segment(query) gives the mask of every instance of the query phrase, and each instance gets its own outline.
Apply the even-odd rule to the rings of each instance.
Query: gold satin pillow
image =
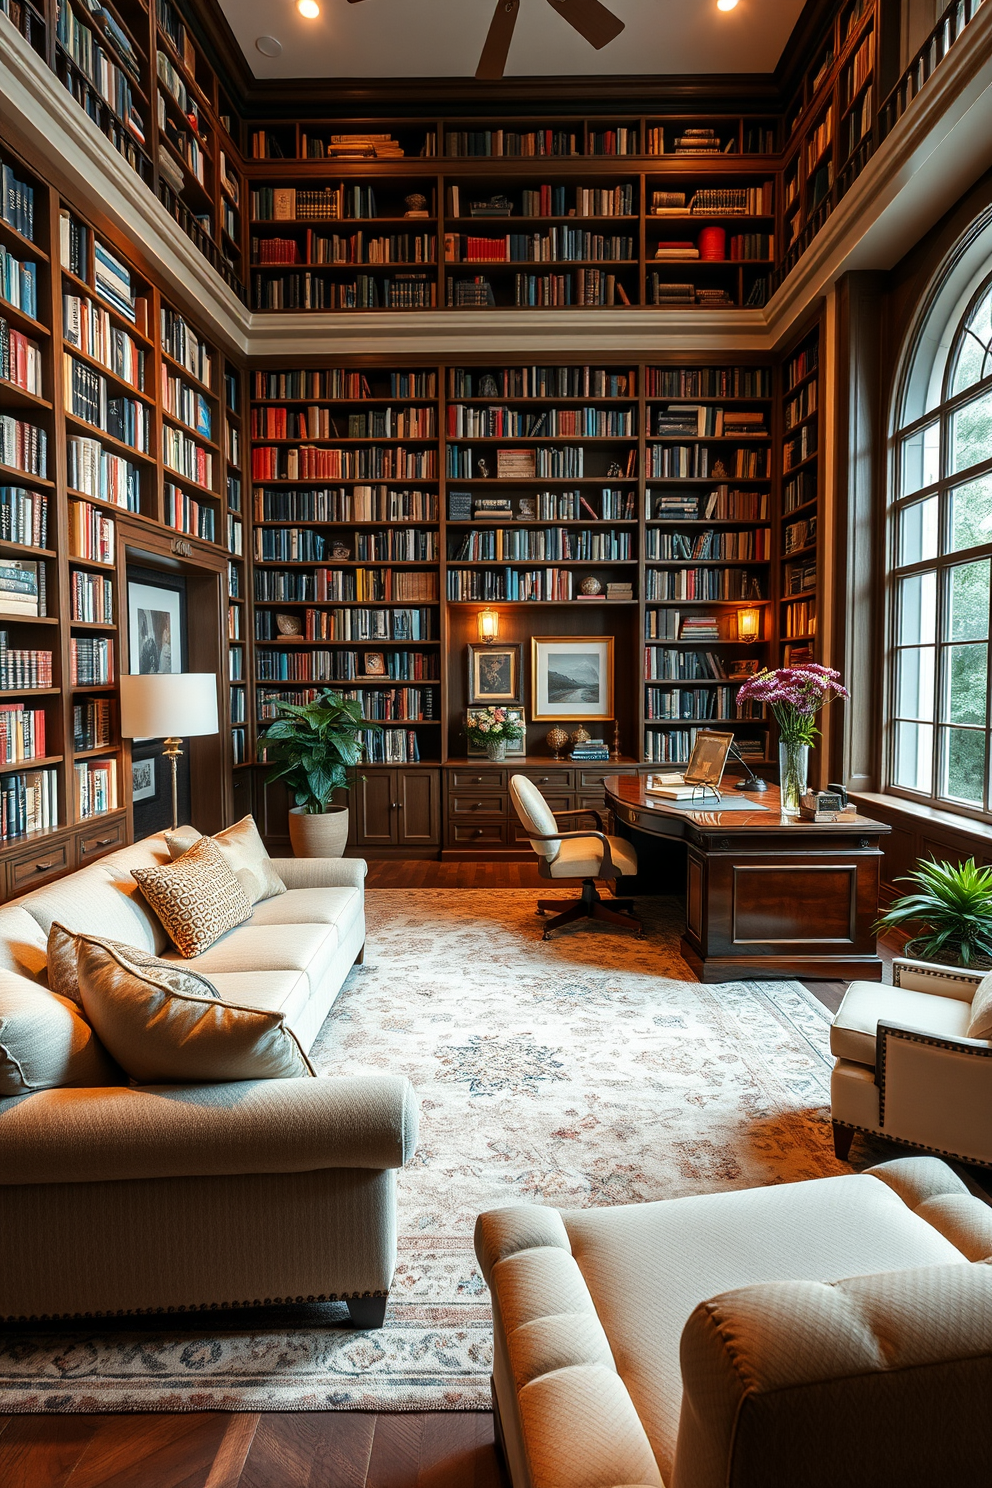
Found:
[[[9,970],[0,971],[0,1096],[17,1096],[48,1088],[109,1086],[122,1084],[126,1079],[109,1055],[75,1003]]]
[[[166,865],[131,870],[132,876],[180,954],[186,958],[192,958],[204,951],[225,933],[251,917],[252,903],[211,838],[203,837],[178,860]]]
[[[286,892],[286,886],[275,870],[252,816],[247,814],[241,821],[211,837],[253,905]],[[192,826],[184,826],[164,834],[172,860],[178,860],[201,839],[201,834]]]
[[[54,921],[49,932],[47,947],[47,977],[50,991],[81,1005],[77,966],[78,949],[80,937]],[[176,990],[194,992],[207,997],[219,997],[216,987],[201,975],[171,962],[164,961],[148,952],[129,946],[124,943],[100,937],[102,943],[125,954],[130,963],[146,969],[154,969],[159,979]]]
[[[126,1072],[139,1084],[216,1082],[313,1076],[315,1072],[282,1013],[261,1011],[174,989],[159,978],[156,971],[129,961],[126,951],[95,938],[80,936],[77,963],[83,1010],[101,1041]]]

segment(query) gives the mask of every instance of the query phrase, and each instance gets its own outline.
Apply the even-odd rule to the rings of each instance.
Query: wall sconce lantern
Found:
[[[761,611],[756,608],[743,608],[736,611],[738,640],[748,644],[753,644],[759,641],[761,625]]]
[[[499,637],[499,613],[493,609],[486,609],[479,612],[478,617],[478,636],[480,641],[486,644],[492,644]]]

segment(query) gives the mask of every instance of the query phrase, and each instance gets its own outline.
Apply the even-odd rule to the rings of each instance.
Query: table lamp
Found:
[[[127,738],[164,738],[163,755],[171,760],[172,807],[172,829],[178,828],[177,767],[183,738],[216,734],[219,730],[216,677],[209,673],[163,673],[159,674],[124,674],[120,679],[121,735]]]

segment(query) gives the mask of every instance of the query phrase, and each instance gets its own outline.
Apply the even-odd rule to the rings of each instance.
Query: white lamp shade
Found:
[[[182,738],[215,734],[219,731],[216,677],[211,673],[121,675],[120,682],[121,732],[125,738]]]

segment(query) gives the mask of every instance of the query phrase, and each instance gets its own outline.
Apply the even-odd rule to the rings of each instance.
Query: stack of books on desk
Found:
[[[570,758],[575,761],[605,761],[609,759],[609,747],[603,739],[590,739],[574,745],[570,754]]]

